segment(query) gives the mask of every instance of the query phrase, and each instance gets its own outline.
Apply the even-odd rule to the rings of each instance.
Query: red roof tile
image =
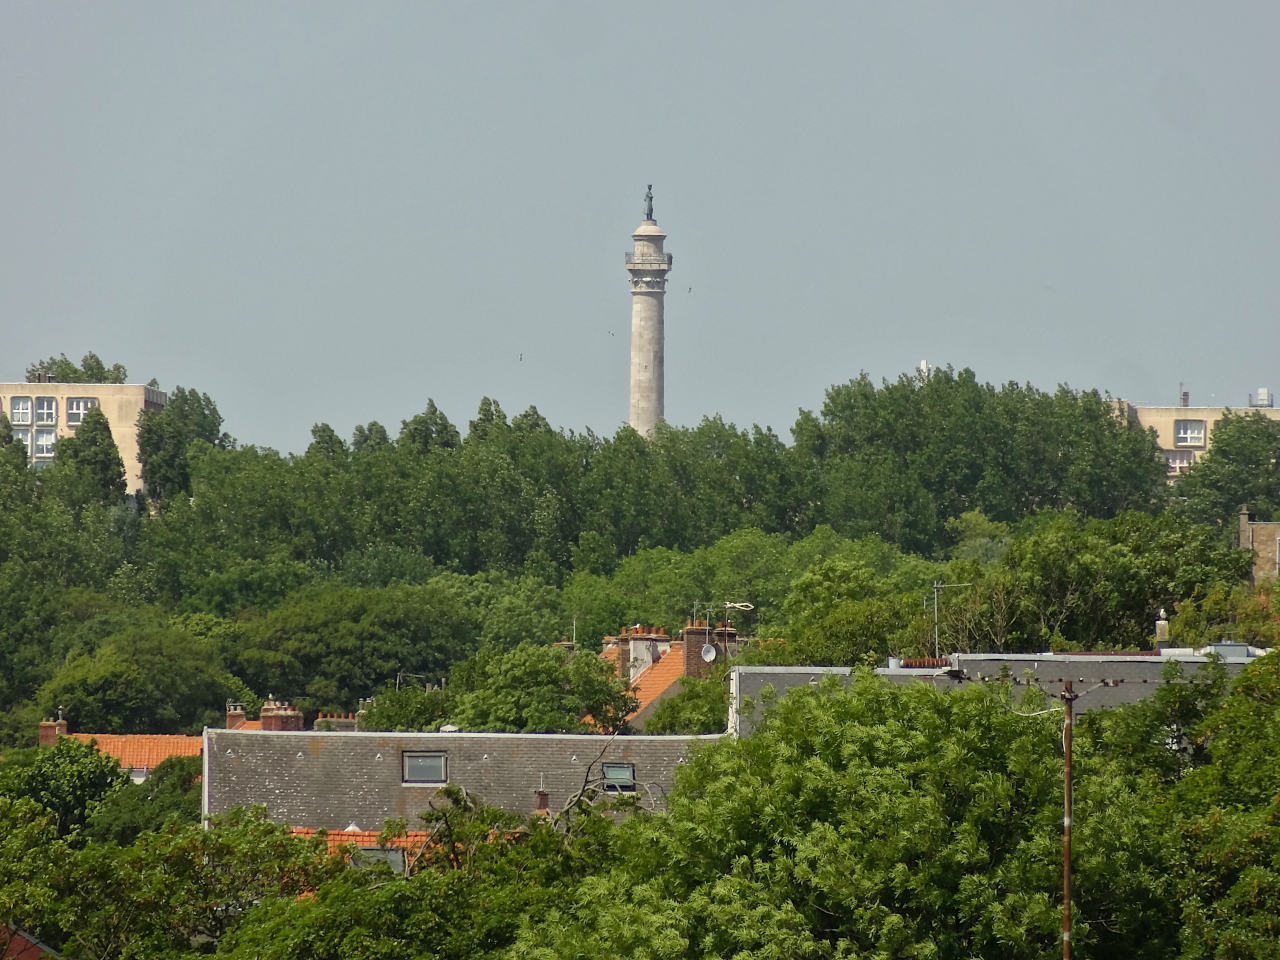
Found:
[[[197,736],[169,735],[122,735],[75,733],[69,735],[82,742],[95,740],[99,752],[116,758],[124,770],[153,769],[164,760],[174,756],[199,756],[202,750],[203,737]]]
[[[44,957],[59,956],[50,949],[19,931],[12,928],[0,927],[0,943],[4,948],[0,955],[5,960],[39,960]],[[6,945],[5,936],[9,937]]]
[[[380,831],[331,830],[326,833],[329,854],[339,853],[341,848],[349,844],[364,849],[379,848],[378,838]],[[416,851],[424,846],[431,835],[425,831],[408,831],[406,834],[390,838],[385,846]],[[292,836],[305,838],[313,836],[317,832],[315,828],[297,827],[290,827]]]

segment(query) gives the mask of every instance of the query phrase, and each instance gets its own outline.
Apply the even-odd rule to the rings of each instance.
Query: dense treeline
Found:
[[[820,412],[801,412],[789,446],[767,430],[742,431],[717,419],[643,439],[626,427],[611,438],[553,430],[534,409],[510,419],[489,399],[462,433],[431,402],[395,435],[376,422],[358,428],[349,444],[323,424],[302,456],[234,444],[209,396],[181,388],[139,424],[147,499],[129,500],[107,421],[91,413],[47,469],[34,474],[0,422],[0,912],[0,946],[15,923],[76,957],[630,957],[1050,957],[1057,954],[1061,794],[1059,719],[1043,701],[1016,702],[976,687],[951,695],[859,677],[849,690],[805,688],[781,702],[758,734],[693,754],[663,815],[601,816],[611,797],[587,794],[555,816],[524,822],[449,791],[422,818],[434,837],[403,878],[353,864],[247,810],[201,829],[197,759],[169,760],[141,785],[78,740],[30,749],[38,717],[62,708],[77,731],[196,732],[235,698],[254,712],[266,695],[294,698],[308,711],[347,711],[377,693],[367,718],[375,726],[540,731],[616,729],[634,701],[591,649],[601,636],[635,621],[675,630],[689,617],[723,616],[725,602],[751,602],[734,616],[757,661],[854,665],[944,650],[1028,650],[1148,646],[1158,611],[1169,610],[1174,643],[1276,643],[1275,591],[1244,586],[1250,558],[1228,536],[1243,501],[1265,518],[1280,508],[1280,432],[1262,416],[1228,416],[1214,429],[1213,448],[1170,495],[1152,436],[1118,419],[1098,394],[979,384],[968,370],[875,385],[865,377],[831,389]],[[1072,937],[1082,955],[1163,959],[1280,957],[1278,668],[1275,654],[1252,664],[1231,688],[1219,674],[1171,681],[1142,705],[1081,720],[1076,751],[1076,922]],[[707,732],[725,729],[724,683],[716,674],[664,702],[650,729]],[[28,372],[67,379],[126,376],[91,355],[79,367],[54,357]],[[574,654],[551,643],[569,635],[579,640]]]
[[[737,617],[744,633],[787,638],[767,655],[796,662],[848,662],[932,651],[934,625],[921,600],[932,581],[966,585],[944,593],[938,632],[949,650],[1143,645],[1159,608],[1176,609],[1187,638],[1263,621],[1240,586],[1248,561],[1223,538],[1243,497],[1265,511],[1280,503],[1275,424],[1260,417],[1228,417],[1214,434],[1214,449],[1169,498],[1154,437],[1115,416],[1098,393],[979,384],[970,371],[941,370],[876,386],[866,376],[829,390],[820,412],[801,412],[789,446],[767,429],[740,430],[714,417],[689,430],[662,426],[650,441],[624,427],[612,438],[554,430],[533,408],[511,419],[489,398],[462,432],[431,402],[393,437],[380,423],[361,426],[349,444],[321,423],[305,453],[291,456],[232,442],[210,397],[179,387],[164,411],[144,413],[139,424],[147,500],[126,500],[106,421],[91,414],[46,470],[33,474],[0,429],[0,742],[28,742],[37,716],[63,706],[76,729],[104,732],[197,730],[230,697],[253,704],[269,694],[299,699],[307,710],[349,710],[396,679],[435,684],[448,675],[459,695],[483,686],[481,665],[527,641],[541,645],[571,634],[589,646],[629,622],[677,629],[690,615],[714,617],[724,601],[750,601],[757,609]],[[91,354],[81,372],[106,367]]]
[[[934,957],[1045,960],[1060,955],[1062,787],[1061,712],[1033,692],[1016,701],[1007,687],[978,684],[947,694],[923,683],[896,687],[863,671],[850,686],[801,687],[776,705],[757,734],[697,749],[679,770],[667,813],[608,817],[610,796],[588,792],[561,810],[525,821],[446,788],[417,823],[388,824],[387,843],[405,828],[428,830],[432,842],[412,848],[404,877],[365,857],[326,857],[324,841],[296,839],[250,810],[199,827],[188,802],[193,770],[161,769],[157,786],[127,784],[113,764],[71,739],[0,763],[0,919],[31,931],[75,957],[115,958],[220,956],[280,960],[375,956],[390,960],[536,958],[742,958]],[[1229,686],[1219,669],[1189,677],[1173,674],[1144,703],[1079,719],[1074,754],[1073,954],[1098,958],[1267,960],[1280,954],[1280,657],[1274,654],[1255,661]]]

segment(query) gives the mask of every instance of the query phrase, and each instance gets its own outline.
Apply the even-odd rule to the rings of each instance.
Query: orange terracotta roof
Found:
[[[642,671],[633,682],[632,691],[639,701],[639,706],[628,718],[629,720],[652,703],[684,675],[683,641],[673,641],[669,650],[657,661]]]
[[[616,666],[620,660],[620,649],[618,645],[614,644],[605,646],[598,658]]]
[[[153,769],[164,760],[176,756],[197,756],[201,754],[203,738],[199,736],[167,735],[122,735],[75,733],[69,735],[82,742],[96,741],[97,748],[102,754],[115,757],[125,770],[142,769]]]
[[[331,830],[326,833],[329,854],[339,853],[341,848],[349,844],[364,849],[379,847],[378,838],[380,831]],[[414,850],[422,848],[426,843],[430,835],[427,831],[408,831],[405,835],[393,837],[388,840],[386,846]],[[313,836],[317,832],[315,828],[291,827],[290,831],[292,836],[305,838]]]

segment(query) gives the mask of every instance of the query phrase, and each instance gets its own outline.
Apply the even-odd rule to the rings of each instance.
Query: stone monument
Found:
[[[626,257],[626,268],[629,272],[632,301],[630,395],[629,424],[642,435],[651,438],[656,424],[664,415],[664,300],[667,274],[672,269],[673,257],[663,251],[664,234],[654,220],[652,185],[648,185],[644,200],[645,219],[633,234],[634,248]]]

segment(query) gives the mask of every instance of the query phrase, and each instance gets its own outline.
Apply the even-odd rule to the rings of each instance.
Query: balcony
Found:
[[[658,256],[638,256],[632,253],[627,253],[625,258],[626,268],[630,270],[669,270],[672,266],[673,259],[671,253]]]

